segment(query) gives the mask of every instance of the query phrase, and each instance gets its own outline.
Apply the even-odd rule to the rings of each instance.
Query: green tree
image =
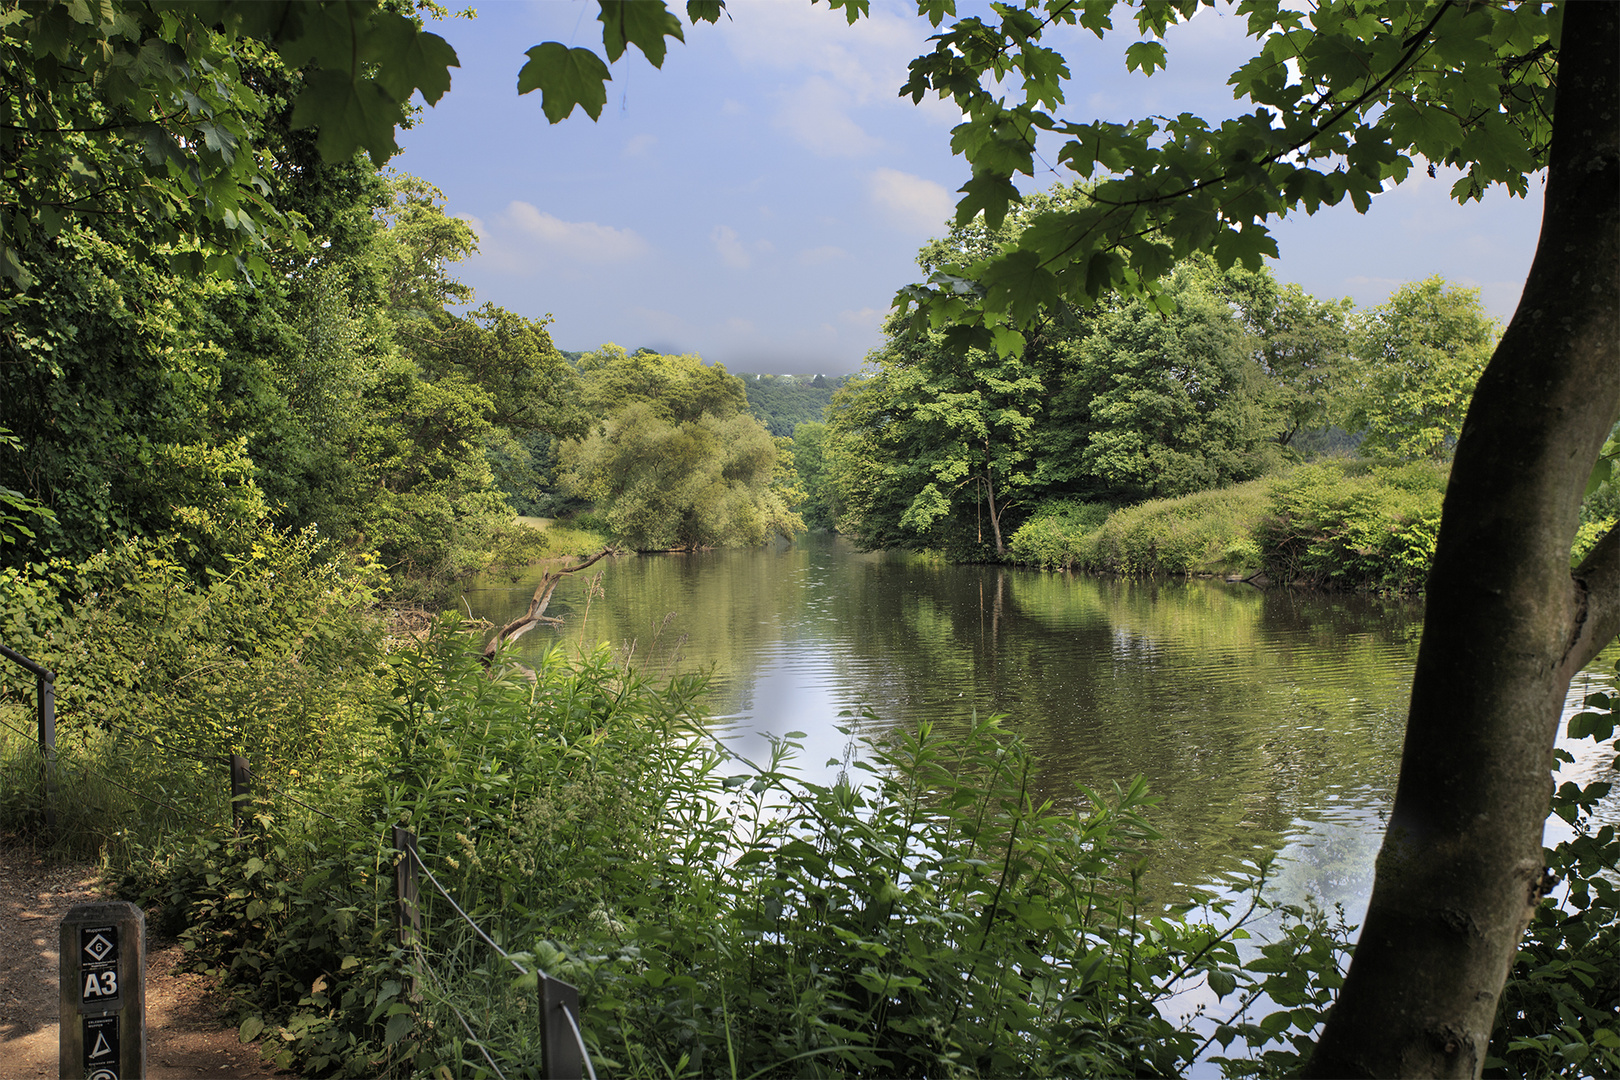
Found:
[[[758,545],[774,535],[790,536],[804,527],[780,486],[779,449],[776,441],[752,416],[736,411],[724,416],[708,411],[688,420],[670,420],[651,403],[639,400],[628,405],[584,439],[565,443],[562,449],[563,483],[577,494],[595,502],[606,517],[616,539],[638,550]]]
[[[864,483],[879,485],[864,495],[847,488],[843,497],[849,507],[867,504],[858,529],[864,543],[882,547],[901,539],[901,546],[987,547],[998,556],[1004,554],[1003,517],[1032,476],[1031,435],[1045,386],[1022,354],[1006,358],[975,352],[953,357],[941,333],[912,342],[894,342],[876,355],[887,410],[866,417],[859,450],[852,446],[845,452],[871,454],[873,469],[860,474]],[[863,414],[846,410],[835,416],[834,431],[852,433],[850,422]],[[886,502],[900,510],[898,518],[886,522],[875,511]]]
[[[1253,354],[1270,383],[1277,444],[1292,449],[1298,437],[1332,426],[1350,378],[1351,345],[1350,324],[1354,305],[1350,299],[1319,301],[1294,283],[1280,283],[1266,270],[1254,272],[1233,268],[1226,276],[1237,299],[1242,320],[1250,331]]]
[[[829,428],[824,422],[813,421],[797,424],[792,437],[792,460],[797,476],[797,485],[805,494],[799,510],[807,528],[814,530],[835,530],[839,511],[828,454]]]
[[[796,429],[802,424],[821,421],[835,389],[846,380],[842,375],[831,380],[821,375],[812,377],[792,375],[758,374],[740,374],[750,410],[776,436],[793,436]]]
[[[0,274],[21,286],[32,280],[19,250],[31,241],[51,239],[70,221],[116,218],[135,225],[139,256],[163,256],[185,271],[265,274],[272,237],[299,242],[297,223],[275,204],[273,193],[288,177],[263,150],[266,112],[275,104],[256,79],[264,66],[303,72],[290,92],[290,128],[315,130],[320,155],[327,162],[345,162],[363,145],[378,166],[398,151],[393,136],[415,92],[432,104],[448,89],[456,55],[442,38],[423,31],[410,15],[373,2],[299,3],[287,0],[258,3],[110,0],[93,4],[6,0],[0,7],[0,152],[7,180],[0,188]]]
[[[658,417],[677,423],[696,420],[705,414],[725,417],[747,410],[747,397],[741,380],[727,372],[723,364],[707,365],[696,355],[663,355],[643,348],[631,354],[611,342],[581,357],[577,364],[580,375],[582,404],[589,412],[604,416],[634,403],[647,403]]]
[[[1264,221],[1275,214],[1350,201],[1364,213],[1386,181],[1401,181],[1419,158],[1460,171],[1453,195],[1476,199],[1493,183],[1525,196],[1534,170],[1548,169],[1542,235],[1520,306],[1474,391],[1457,445],[1429,587],[1400,778],[1366,922],[1345,984],[1308,1067],[1313,1075],[1479,1075],[1504,977],[1544,886],[1540,873],[1553,741],[1570,680],[1620,629],[1620,535],[1611,530],[1572,573],[1568,563],[1587,477],[1620,410],[1620,156],[1615,119],[1620,113],[1620,10],[1609,4],[1544,5],[1326,2],[1301,12],[1264,0],[1239,3],[1258,53],[1230,81],[1255,108],[1215,126],[1192,114],[1124,123],[1070,121],[1059,116],[1068,64],[1040,38],[1050,24],[1079,25],[1102,36],[1120,6],[1032,0],[955,22],[911,68],[910,94],[949,97],[965,116],[952,141],[974,170],[957,210],[960,222],[982,212],[993,226],[1018,199],[1013,174],[1033,175],[1037,134],[1057,135],[1056,160],[1083,176],[1104,175],[1085,205],[1036,217],[1013,245],[902,294],[902,301],[1012,349],[1009,328],[1027,325],[1047,306],[1136,288],[1163,299],[1156,282],[1178,257],[1207,249],[1225,266],[1277,253]],[[1134,9],[1139,40],[1125,48],[1126,66],[1151,72],[1167,62],[1163,31],[1198,8],[1191,0]]]
[[[1356,321],[1355,347],[1360,374],[1349,402],[1345,426],[1365,433],[1362,448],[1376,455],[1408,459],[1425,456],[1439,461],[1451,453],[1476,384],[1498,340],[1497,327],[1480,306],[1477,289],[1450,288],[1437,276],[1398,288],[1387,303],[1369,311]]]
[[[1095,493],[1115,503],[1178,495],[1254,478],[1272,465],[1271,437],[1276,428],[1269,384],[1248,349],[1248,339],[1222,288],[1219,274],[1208,260],[1191,260],[1169,275],[1163,290],[1176,306],[1168,316],[1143,299],[1107,296],[1089,318],[1088,332],[1067,347],[1060,395],[1075,404],[1069,409],[1054,408],[1042,456],[1070,460]],[[1062,440],[1073,444],[1070,454],[1052,454],[1051,443]]]

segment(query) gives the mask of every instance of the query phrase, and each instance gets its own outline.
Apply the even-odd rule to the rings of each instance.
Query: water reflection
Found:
[[[532,633],[519,644],[532,652],[561,640],[573,648],[607,642],[656,670],[709,670],[714,728],[741,753],[757,761],[768,754],[767,736],[803,732],[802,772],[830,780],[848,743],[838,713],[868,711],[862,735],[930,720],[950,731],[989,713],[1005,713],[1041,756],[1045,795],[1074,800],[1076,783],[1106,790],[1140,772],[1164,801],[1153,820],[1165,834],[1152,863],[1153,885],[1214,882],[1262,853],[1285,853],[1276,888],[1284,895],[1342,900],[1359,914],[1393,785],[1420,622],[1416,604],[1362,596],[1323,596],[1211,582],[1136,582],[987,567],[961,567],[892,554],[858,552],[836,539],[812,537],[770,549],[621,558],[606,565],[600,596],[587,602],[586,582],[566,579],[551,602],[562,628]],[[526,581],[481,580],[465,596],[472,612],[500,624],[524,610],[539,571]]]

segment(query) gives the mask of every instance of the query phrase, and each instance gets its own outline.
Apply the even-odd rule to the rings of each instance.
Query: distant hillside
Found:
[[[846,382],[851,376],[786,375],[736,373],[744,385],[750,410],[774,435],[791,437],[797,424],[823,420],[824,410],[835,390]]]

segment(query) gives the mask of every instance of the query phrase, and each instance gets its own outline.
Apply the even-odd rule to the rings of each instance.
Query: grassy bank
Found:
[[[1093,504],[1066,503],[1043,507],[1009,539],[1013,560],[1050,569],[1075,569],[1137,575],[1173,574],[1244,575],[1263,571],[1274,580],[1305,582],[1319,587],[1410,592],[1420,589],[1432,557],[1446,475],[1445,467],[1422,463],[1386,467],[1344,460],[1296,466],[1278,475],[1230,487],[1113,510]]]

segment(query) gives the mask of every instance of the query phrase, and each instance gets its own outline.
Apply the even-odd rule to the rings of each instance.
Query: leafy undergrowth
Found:
[[[370,766],[323,790],[319,814],[286,812],[266,794],[245,834],[166,843],[127,863],[123,888],[181,923],[199,968],[217,973],[243,1002],[243,1036],[262,1038],[278,1064],[306,1075],[455,1075],[531,1075],[542,1067],[533,980],[505,964],[424,881],[422,952],[401,947],[393,924],[394,823],[408,823],[435,878],[515,959],[580,987],[584,1034],[599,1076],[1174,1075],[1220,1040],[1266,1053],[1263,1072],[1295,1066],[1337,983],[1345,930],[1297,908],[1282,911],[1291,932],[1246,969],[1237,948],[1246,935],[1232,900],[1198,896],[1168,912],[1141,899],[1136,882],[1152,801],[1140,780],[1106,797],[1088,793],[1078,814],[1029,797],[1034,764],[1025,746],[992,719],[949,739],[930,729],[865,743],[834,785],[802,781],[788,769],[789,741],[757,768],[731,756],[702,732],[691,678],[653,687],[599,654],[570,661],[553,651],[534,673],[487,677],[464,637],[445,624],[425,646],[390,657],[396,687],[384,744]],[[1175,994],[1206,979],[1229,1004],[1224,1027],[1172,1013]],[[1264,1019],[1247,1015],[1257,1002],[1273,1004]]]
[[[1263,570],[1275,581],[1305,582],[1328,589],[1416,592],[1421,589],[1432,560],[1447,469],[1429,462],[1386,467],[1344,460],[1299,465],[1278,475],[1225,488],[1108,511],[1094,504],[1054,504],[1042,508],[1013,534],[1008,546],[1014,560],[1051,569],[1076,569],[1143,576],[1250,573]]]
[[[1279,580],[1306,580],[1321,587],[1406,592],[1421,591],[1432,563],[1449,467],[1426,462],[1394,466],[1367,466],[1347,461],[1303,465],[1272,481],[1270,511],[1255,531],[1267,567]]]

